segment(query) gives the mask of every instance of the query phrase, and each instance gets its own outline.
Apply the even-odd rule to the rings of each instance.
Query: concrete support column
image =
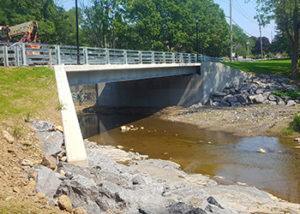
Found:
[[[67,77],[66,72],[63,65],[58,65],[54,67],[60,105],[61,105],[62,120],[64,129],[64,133],[66,149],[67,157],[68,162],[74,164],[81,166],[88,166],[88,161],[85,147],[82,135],[78,121],[70,89],[69,84]]]

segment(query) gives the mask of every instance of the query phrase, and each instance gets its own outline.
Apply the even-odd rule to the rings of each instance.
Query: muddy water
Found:
[[[229,180],[243,182],[257,187],[263,189],[291,202],[300,202],[300,149],[295,149],[295,143],[291,140],[283,138],[261,137],[239,137],[228,133],[211,131],[201,130],[194,126],[176,122],[164,121],[154,116],[146,117],[139,115],[135,116],[114,114],[112,115],[102,115],[91,114],[79,117],[84,137],[103,145],[122,145],[126,151],[132,150],[147,155],[151,158],[156,158],[175,161],[180,164],[183,170],[190,173],[200,173],[212,176],[221,176]],[[120,126],[124,124],[139,128],[138,130],[121,133]],[[267,153],[264,154],[256,152],[262,147]]]

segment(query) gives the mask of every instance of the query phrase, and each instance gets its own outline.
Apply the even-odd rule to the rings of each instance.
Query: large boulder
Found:
[[[40,140],[42,145],[43,153],[50,155],[54,155],[62,151],[61,147],[63,143],[64,139],[63,140],[63,135],[61,132],[57,131],[50,132],[46,131],[44,132],[40,132],[36,133],[36,137]]]
[[[32,128],[37,131],[43,132],[45,131],[49,131],[53,130],[53,125],[55,125],[51,122],[47,121],[31,120],[30,121],[32,124],[33,122]]]
[[[52,199],[61,183],[61,180],[59,179],[60,175],[59,174],[54,172],[50,169],[46,167],[42,166],[40,166],[36,168],[37,173],[36,184],[36,192],[41,192],[45,194],[47,198]]]

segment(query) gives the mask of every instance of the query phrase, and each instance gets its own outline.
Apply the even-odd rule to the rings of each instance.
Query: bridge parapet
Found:
[[[115,49],[91,47],[79,47],[79,54],[80,64],[86,65],[129,64],[168,64],[214,62],[221,61],[221,58],[210,57],[200,54],[186,53],[168,52],[135,50]],[[33,43],[15,43],[10,46],[0,46],[0,65],[8,66],[47,65],[58,65],[62,64],[69,65],[77,65],[77,47],[75,46],[60,45]]]

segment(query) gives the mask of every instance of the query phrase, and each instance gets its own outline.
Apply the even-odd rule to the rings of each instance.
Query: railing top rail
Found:
[[[38,43],[21,43],[17,42],[8,47],[6,46],[8,51],[2,51],[2,60],[0,57],[0,66],[5,58],[6,65],[8,61],[12,62],[16,59],[18,60],[17,65],[40,65],[41,63],[53,65],[54,64],[77,64],[78,57],[80,64],[146,64],[187,63],[194,63],[206,61],[220,61],[220,58],[210,57],[200,54],[191,53],[169,52],[145,50],[134,50],[120,49],[93,47],[79,46],[79,54],[77,57],[77,47],[70,45],[61,45]]]
[[[178,54],[195,54],[195,53],[177,52],[160,51],[146,50],[142,50],[124,49],[109,48],[97,47],[93,47],[81,46],[78,48],[82,49],[85,48],[92,49],[117,51],[135,51],[139,52],[139,51],[143,52],[147,52],[152,53],[152,52],[157,53],[168,53],[173,54],[171,53]],[[62,48],[70,48],[75,49],[78,47],[71,45],[57,45],[53,44],[37,43],[22,43],[19,42],[15,43],[8,47],[11,47],[24,44],[25,45],[34,45],[47,46],[51,47],[60,46]]]

